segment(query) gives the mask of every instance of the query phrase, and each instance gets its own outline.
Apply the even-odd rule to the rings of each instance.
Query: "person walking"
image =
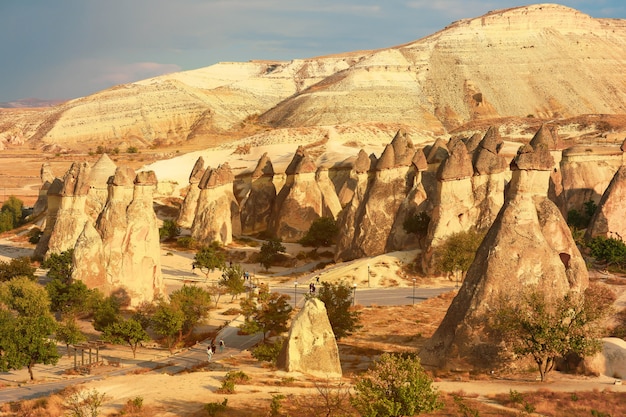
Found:
[[[225,341],[224,343],[223,339],[220,339],[219,344],[219,352],[222,353],[223,353],[225,346]]]
[[[213,355],[213,351],[211,345],[208,345],[207,348],[208,363],[209,361],[210,363]]]

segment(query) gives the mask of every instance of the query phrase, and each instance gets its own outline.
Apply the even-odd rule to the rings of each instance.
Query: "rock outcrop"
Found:
[[[571,209],[580,212],[584,212],[584,204],[590,200],[597,204],[620,166],[624,164],[623,157],[624,153],[617,147],[584,146],[580,145],[563,150],[560,168],[562,179],[562,192],[558,202],[564,217]]]
[[[339,378],[342,374],[338,348],[328,317],[324,303],[316,298],[309,298],[303,308],[294,318],[287,338],[283,344],[283,348],[277,360],[277,367],[288,372],[299,372],[323,378]]]
[[[239,215],[239,206],[233,191],[233,185],[234,177],[228,163],[224,163],[215,169],[208,167],[198,185],[200,189],[196,212],[191,229],[191,236],[198,242],[205,245],[210,245],[214,240],[226,245],[232,242],[233,235],[241,234],[241,225]]]
[[[198,199],[200,194],[200,189],[198,186],[205,172],[204,165],[204,159],[200,156],[196,161],[191,171],[189,178],[189,185],[178,216],[176,221],[179,226],[185,228],[191,228],[196,212]]]
[[[608,238],[626,239],[626,218],[625,214],[626,208],[626,166],[622,166],[614,176],[599,202],[594,214],[586,231],[585,238],[590,239],[600,236]]]
[[[286,181],[276,198],[270,221],[269,228],[274,235],[286,242],[294,242],[302,238],[315,220],[323,215],[323,196],[315,177],[317,169],[315,162],[309,155],[305,148],[300,145],[285,172]]]
[[[62,187],[59,191],[59,204],[55,217],[47,219],[47,226],[44,231],[44,235],[49,232],[50,236],[39,241],[37,252],[44,254],[55,253],[57,254],[69,249],[73,248],[87,221],[92,221],[86,212],[86,205],[87,195],[89,191],[89,181],[91,166],[86,163],[73,163],[63,178]],[[42,242],[47,243],[47,247],[39,247]],[[48,192],[55,192],[56,190],[52,186]],[[50,222],[50,228],[47,227]]]
[[[406,133],[400,129],[378,159],[361,198],[360,192],[356,192],[352,200],[356,199],[347,210],[338,223],[340,231],[336,251],[335,260],[349,260],[361,257],[379,255],[389,250],[388,246],[392,229],[395,223],[398,212],[409,193],[413,188],[416,176],[413,161],[416,151],[415,147]],[[395,247],[396,243],[392,237],[390,245]]]
[[[243,235],[251,235],[267,231],[268,229],[271,216],[277,193],[276,187],[273,182],[274,170],[272,163],[267,153],[264,153],[258,162],[251,176],[251,182],[249,186],[249,190],[245,198],[241,203],[241,226]]]
[[[33,207],[32,218],[35,218],[45,213],[48,207],[48,200],[47,196],[48,192],[55,178],[49,163],[43,163],[40,170],[40,177],[42,184],[39,190],[39,193],[36,201]]]
[[[490,363],[491,356],[498,348],[487,337],[484,331],[485,319],[503,296],[515,302],[520,294],[531,288],[542,292],[551,297],[560,297],[571,291],[581,293],[588,286],[588,275],[584,261],[558,208],[547,196],[549,181],[554,162],[548,148],[541,145],[534,149],[529,144],[520,149],[512,165],[512,178],[506,193],[505,203],[481,244],[463,283],[435,334],[427,342],[420,353],[423,365],[441,367],[454,367],[469,362],[478,367]]]

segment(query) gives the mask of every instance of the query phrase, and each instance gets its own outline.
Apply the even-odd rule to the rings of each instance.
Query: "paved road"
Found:
[[[443,293],[450,292],[456,288],[449,286],[447,287],[425,288],[416,287],[386,288],[361,288],[357,287],[353,292],[353,301],[357,304],[365,306],[370,306],[374,305],[381,306],[404,305],[418,304],[429,298],[435,297]],[[272,291],[283,293],[290,296],[290,302],[293,307],[294,301],[294,296],[299,308],[303,305],[306,293],[308,295],[308,284],[300,284],[297,286],[278,285],[270,287]]]
[[[207,361],[206,351],[209,341],[205,341],[170,357],[163,353],[151,360],[143,360],[139,361],[131,359],[121,360],[123,367],[105,374],[61,379],[55,381],[37,384],[28,384],[15,388],[0,388],[0,404],[8,402],[47,396],[69,386],[114,375],[129,373],[139,368],[148,368],[163,373],[174,374]],[[356,289],[356,296],[355,303],[363,305],[400,305],[417,304],[429,298],[455,289],[451,287],[431,288],[410,288],[372,289]],[[242,323],[239,317],[231,322],[221,330],[216,339],[224,339],[226,346],[225,355],[251,348],[263,338],[261,333],[251,336],[243,336],[238,334],[238,326]],[[58,378],[64,371],[61,366],[49,367],[44,372],[45,366],[39,365],[35,369],[36,373],[47,373]],[[302,306],[304,302],[304,296],[308,289],[308,284],[296,288],[296,299],[298,306]],[[293,303],[294,288],[287,286],[276,286],[271,289],[291,295]],[[213,361],[220,361],[220,352],[213,356]],[[102,357],[109,356],[103,350]]]

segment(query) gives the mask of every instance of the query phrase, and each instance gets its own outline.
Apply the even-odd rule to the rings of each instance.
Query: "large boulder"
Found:
[[[540,291],[551,297],[561,297],[571,291],[582,293],[588,284],[588,275],[585,263],[558,208],[547,196],[548,186],[552,165],[546,158],[547,149],[540,148],[534,152],[530,145],[518,153],[513,164],[515,168],[508,188],[504,205],[480,246],[463,283],[439,327],[420,352],[423,364],[438,367],[455,367],[468,362],[473,366],[482,366],[490,363],[500,346],[490,341],[484,330],[486,317],[494,313],[494,306],[504,297],[515,300],[528,289]]]
[[[287,338],[277,361],[277,367],[288,372],[299,372],[322,378],[338,378],[342,376],[341,364],[337,345],[324,303],[316,298],[309,298],[303,308],[294,318]]]

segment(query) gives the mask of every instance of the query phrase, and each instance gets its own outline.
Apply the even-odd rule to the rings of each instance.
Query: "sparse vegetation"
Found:
[[[615,268],[621,271],[626,267],[626,245],[621,238],[607,238],[599,236],[590,241],[588,244],[592,256],[598,261],[606,263],[606,266]]]

